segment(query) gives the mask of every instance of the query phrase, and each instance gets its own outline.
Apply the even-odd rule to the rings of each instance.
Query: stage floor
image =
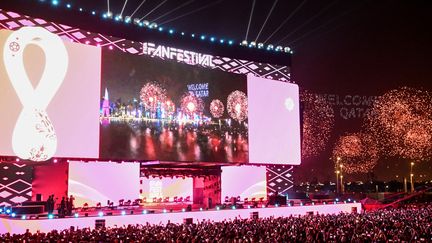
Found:
[[[99,216],[91,216],[85,217],[83,212],[79,213],[78,217],[66,218],[44,219],[0,218],[0,233],[10,233],[21,234],[28,230],[34,233],[38,231],[43,232],[47,232],[53,230],[59,230],[68,229],[72,226],[78,228],[95,227],[95,221],[103,219],[106,227],[120,226],[132,224],[143,224],[147,223],[154,224],[166,224],[167,222],[176,223],[183,223],[185,218],[192,218],[193,222],[205,220],[210,220],[215,222],[237,218],[249,218],[252,212],[257,212],[259,218],[270,217],[277,217],[294,215],[317,214],[334,214],[342,212],[346,213],[357,212],[361,212],[361,203],[340,203],[338,204],[316,205],[281,207],[253,208],[237,209],[209,210],[185,212],[180,211],[171,212],[157,211],[154,213],[134,211],[134,214],[130,214],[130,211],[124,211],[125,215]]]

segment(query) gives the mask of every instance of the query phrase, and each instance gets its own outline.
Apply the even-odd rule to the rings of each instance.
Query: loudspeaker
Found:
[[[183,223],[188,225],[193,223],[193,218],[184,218],[183,221]]]
[[[253,219],[258,219],[259,217],[259,212],[251,212],[250,214],[250,218]]]
[[[42,194],[36,194],[36,201],[42,201]]]
[[[95,221],[95,228],[97,229],[106,227],[105,226],[105,219],[98,219],[96,220]]]

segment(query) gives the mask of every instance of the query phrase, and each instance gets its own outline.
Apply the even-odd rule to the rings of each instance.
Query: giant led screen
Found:
[[[34,161],[45,161],[54,157],[89,158],[104,160],[144,161],[149,160],[200,162],[278,164],[300,164],[300,128],[298,86],[289,82],[289,71],[288,67],[215,56],[147,42],[134,42],[84,31],[71,27],[0,10],[0,112],[2,116],[0,126],[0,155],[17,157]]]

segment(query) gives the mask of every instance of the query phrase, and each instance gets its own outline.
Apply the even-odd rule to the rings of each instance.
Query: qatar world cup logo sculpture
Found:
[[[22,109],[14,128],[12,136],[12,148],[15,154],[20,158],[35,161],[45,161],[53,157],[57,149],[57,138],[53,124],[50,119],[46,110],[48,106],[62,84],[65,77],[68,65],[68,54],[65,46],[61,38],[40,27],[24,27],[19,30],[12,33],[7,39],[4,45],[3,52],[3,58],[8,77],[22,105]],[[45,56],[45,65],[40,80],[34,88],[24,66],[24,51],[27,45],[35,45],[41,48]]]

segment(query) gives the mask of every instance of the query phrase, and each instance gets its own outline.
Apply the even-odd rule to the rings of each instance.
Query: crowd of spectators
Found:
[[[0,238],[4,241],[48,242],[391,242],[395,241],[414,242],[432,242],[432,205],[426,205],[421,207],[384,210],[362,213],[327,215],[290,216],[286,217],[257,219],[244,219],[238,218],[228,221],[218,222],[204,221],[191,224],[177,224],[169,223],[165,225],[152,225],[148,224],[119,227],[94,229],[71,229],[60,231],[52,231],[48,233],[28,233],[20,235],[3,234]]]

